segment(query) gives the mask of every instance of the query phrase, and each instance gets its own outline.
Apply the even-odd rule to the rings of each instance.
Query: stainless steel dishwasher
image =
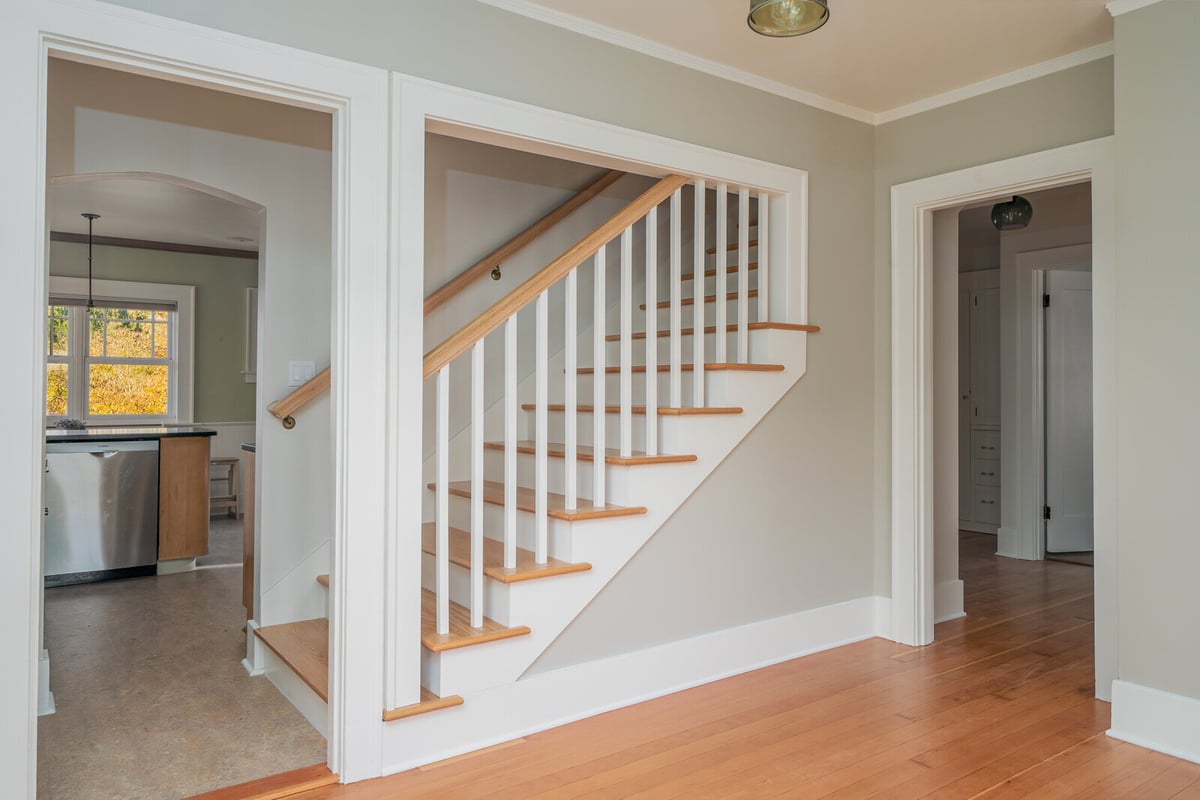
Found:
[[[158,537],[158,441],[114,441],[47,443],[45,482],[44,573],[46,587],[152,574],[156,572]]]

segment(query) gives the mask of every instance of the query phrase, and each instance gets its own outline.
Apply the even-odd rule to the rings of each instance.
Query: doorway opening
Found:
[[[330,114],[51,56],[48,61],[46,140],[50,245],[44,266],[47,275],[45,408],[48,428],[48,467],[60,448],[77,448],[85,462],[114,463],[139,447],[156,460],[134,502],[122,493],[128,469],[96,482],[94,504],[108,509],[135,505],[146,513],[149,553],[136,556],[138,578],[122,565],[55,566],[59,551],[79,553],[84,527],[67,510],[76,491],[63,491],[61,511],[49,486],[68,456],[47,473],[46,586],[44,605],[44,675],[39,724],[38,791],[56,795],[185,796],[327,760],[324,718],[311,723],[267,677],[254,630],[261,625],[324,615],[326,599],[315,575],[330,572],[333,529],[333,441],[330,414],[309,408],[296,435],[285,437],[260,411],[287,392],[292,357],[327,365],[332,351],[331,240],[332,120]],[[79,226],[83,213],[98,214],[91,243]],[[297,472],[287,451],[300,447],[310,457]],[[307,485],[302,497],[287,489],[299,478]],[[128,539],[129,527],[117,524],[112,536]],[[257,470],[243,447],[259,451]],[[246,551],[259,554],[246,570]],[[313,570],[305,586],[296,574]]]

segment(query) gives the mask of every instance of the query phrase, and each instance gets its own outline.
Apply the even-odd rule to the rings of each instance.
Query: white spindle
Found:
[[[483,626],[483,524],[484,434],[484,339],[479,339],[472,348],[471,363],[471,530],[470,602],[471,626],[477,628]]]
[[[535,418],[536,433],[535,438],[535,507],[536,511],[535,530],[535,561],[539,564],[547,563],[548,547],[548,464],[548,290],[543,290],[536,300],[536,349],[535,382],[536,405]]]
[[[605,504],[605,470],[600,467],[599,461],[605,452],[605,369],[606,365],[605,350],[606,321],[605,314],[606,246],[602,246],[596,253],[594,261],[593,312],[593,431],[592,439],[593,455],[593,485],[592,496],[593,504],[598,507]]]
[[[621,269],[620,314],[620,455],[627,458],[632,455],[632,316],[633,308],[632,283],[632,227],[627,227],[621,235],[620,247]],[[603,469],[606,464],[602,454],[597,452],[594,457],[594,468]],[[647,382],[654,377],[647,373]]]
[[[714,264],[716,272],[715,291],[717,298],[715,305],[715,346],[714,361],[724,363],[727,359],[727,313],[726,304],[722,297],[725,293],[728,285],[727,270],[727,220],[728,188],[727,184],[722,183],[717,185],[716,208],[715,255]]]
[[[694,263],[693,295],[704,298],[706,282],[704,277],[706,256],[705,249],[705,181],[697,180],[694,187],[693,243]],[[705,303],[698,301],[693,305],[693,394],[692,405],[699,408],[705,406],[704,385],[705,342]],[[720,280],[715,281],[719,292]]]
[[[439,370],[437,380],[436,440],[437,456],[436,500],[435,580],[437,631],[440,635],[449,633],[449,520],[448,516],[449,448],[449,364]]]
[[[748,363],[748,302],[749,282],[748,275],[749,253],[749,190],[744,187],[739,191],[738,212],[738,252],[737,329],[737,363]],[[725,302],[719,298],[718,302]]]
[[[645,423],[645,452],[651,456],[657,455],[657,355],[658,341],[657,310],[658,255],[657,248],[657,206],[650,209],[645,219],[646,256],[645,260],[646,304],[645,329],[645,354],[646,376],[645,403],[646,418]]]
[[[670,385],[669,390],[670,404],[671,408],[680,408],[682,404],[681,389],[681,320],[682,316],[681,303],[682,278],[681,265],[681,190],[677,189],[672,195],[670,209],[670,290],[671,294],[670,307]],[[703,303],[704,297],[702,290],[698,295],[694,293],[694,303]]]
[[[517,315],[513,314],[505,323],[505,391],[504,512],[504,566],[509,569],[516,568],[517,534],[516,530],[517,510],[516,506],[517,472],[517,410],[518,406],[517,389],[518,382],[517,345]]]
[[[565,445],[565,509],[572,510],[577,509],[578,489],[577,437],[577,401],[578,333],[577,310],[578,295],[577,284],[577,269],[572,269],[565,278],[565,309],[564,332],[565,368],[564,389]]]
[[[758,272],[757,286],[758,290],[757,307],[757,321],[764,322],[769,321],[769,278],[770,274],[768,253],[769,225],[769,202],[767,193],[761,191],[758,195],[757,214],[757,232],[758,246],[757,250]]]

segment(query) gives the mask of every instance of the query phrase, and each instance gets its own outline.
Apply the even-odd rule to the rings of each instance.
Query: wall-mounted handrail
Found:
[[[295,425],[294,413],[330,387],[331,383],[331,368],[327,367],[311,379],[281,399],[269,405],[267,409],[272,415],[281,420],[285,429],[292,429]]]
[[[689,181],[688,177],[674,174],[666,176],[612,217],[457,332],[427,353],[424,358],[423,377],[428,379],[491,332],[506,322],[508,318],[538,298],[540,293],[556,283],[569,272],[621,234],[623,230],[639,220]]]
[[[445,284],[424,300],[424,314],[427,315],[456,296],[474,281],[488,274],[564,219],[626,174],[618,170],[611,170],[508,241]]]

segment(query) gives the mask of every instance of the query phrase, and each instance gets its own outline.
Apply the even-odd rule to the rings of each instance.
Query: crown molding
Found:
[[[789,99],[809,106],[873,125],[880,125],[1113,55],[1113,42],[1107,42],[881,112],[873,112],[800,89],[647,39],[544,6],[530,0],[477,0],[482,3],[649,56]],[[1114,0],[1107,5],[1111,13],[1119,13],[1162,0]]]
[[[1052,59],[904,105],[875,115],[876,124],[882,124],[948,105],[1104,58],[1114,55],[1114,43],[1110,41]],[[1127,0],[1134,2],[1158,2],[1158,0]]]
[[[1161,2],[1161,0],[1113,0],[1105,5],[1112,18]]]
[[[870,124],[876,124],[873,112],[786,85],[770,79],[661,44],[657,42],[536,4],[527,0],[477,0],[488,5],[653,57],[769,93],[784,97],[809,106]]]

